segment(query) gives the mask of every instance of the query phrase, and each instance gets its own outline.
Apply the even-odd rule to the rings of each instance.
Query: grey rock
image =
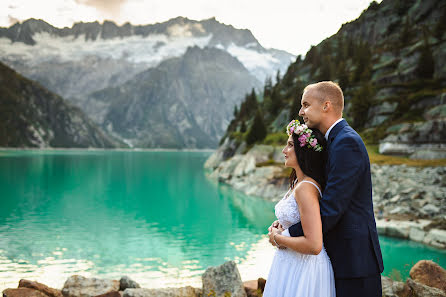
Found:
[[[209,267],[202,276],[203,290],[203,296],[208,296],[214,292],[216,297],[220,297],[224,296],[229,292],[232,297],[247,297],[238,269],[234,261],[229,261],[217,267]]]
[[[439,213],[440,209],[437,207],[431,204],[427,204],[421,208],[421,213],[428,215],[433,215]]]
[[[65,297],[91,297],[108,293],[114,291],[119,291],[120,286],[120,282],[116,280],[112,280],[93,278],[88,278],[78,275],[73,275],[67,279],[63,286],[62,293]]]
[[[131,279],[127,276],[122,276],[120,280],[120,291],[123,291],[128,288],[140,288],[140,286],[138,283]]]
[[[446,293],[441,290],[437,288],[430,287],[414,281],[412,279],[408,278],[406,282],[406,283],[410,288],[413,294],[413,296],[420,297],[445,297]]]
[[[177,288],[150,289],[144,288],[130,288],[126,289],[123,293],[123,297],[198,297],[198,290],[192,287],[188,286],[187,287]]]

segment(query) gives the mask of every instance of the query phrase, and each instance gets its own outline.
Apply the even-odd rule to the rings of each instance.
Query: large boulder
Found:
[[[114,291],[119,291],[120,286],[120,282],[116,280],[112,280],[92,278],[88,278],[78,275],[73,275],[67,279],[62,290],[64,297],[91,297],[108,293]]]
[[[123,297],[199,297],[198,292],[199,290],[189,286],[186,287],[178,288],[149,289],[143,288],[130,288],[126,289],[123,293]]]
[[[203,296],[210,296],[212,295],[216,297],[226,296],[229,292],[231,297],[247,297],[240,275],[235,262],[233,261],[229,261],[217,267],[209,267],[202,276],[203,290]]]
[[[47,286],[38,282],[28,280],[24,279],[20,279],[18,288],[28,288],[40,291],[41,292],[50,297],[63,297],[61,291]]]
[[[436,263],[432,261],[428,260],[421,260],[416,263],[410,270],[410,277],[415,281],[422,284],[430,287],[434,287],[442,290],[446,293],[446,270]]]
[[[37,290],[29,288],[19,288],[15,289],[9,288],[3,291],[3,297],[47,297],[49,296]]]

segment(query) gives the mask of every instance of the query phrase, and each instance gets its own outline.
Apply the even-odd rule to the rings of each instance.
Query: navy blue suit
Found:
[[[333,266],[336,284],[337,297],[354,296],[382,296],[380,274],[383,270],[382,256],[377,233],[372,200],[372,187],[370,165],[367,151],[361,137],[348,125],[346,121],[342,120],[335,125],[328,135],[328,159],[326,167],[327,182],[320,203],[324,245]],[[290,235],[294,237],[303,235],[302,224],[298,223],[289,228]]]

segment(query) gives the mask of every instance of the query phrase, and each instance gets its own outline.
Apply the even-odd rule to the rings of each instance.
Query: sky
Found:
[[[165,21],[180,16],[195,20],[201,20],[215,17],[219,22],[230,25],[240,29],[249,29],[261,44],[265,47],[285,50],[296,55],[300,54],[304,55],[311,46],[315,45],[338,31],[342,24],[355,19],[369,6],[371,0],[223,0],[37,0],[0,0],[0,27],[8,27],[18,21],[23,21],[29,18],[42,19],[56,27],[70,27],[76,22],[86,22],[111,20],[120,25],[129,22],[134,25],[141,24],[152,24]]]

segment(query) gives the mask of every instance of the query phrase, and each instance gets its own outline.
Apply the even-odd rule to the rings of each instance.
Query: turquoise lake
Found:
[[[211,152],[160,151],[43,150],[0,150],[0,289],[16,287],[21,278],[36,280],[60,289],[68,277],[75,274],[91,277],[119,279],[122,275],[128,275],[144,287],[156,287],[189,285],[200,286],[202,274],[207,267],[221,264],[228,260],[236,260],[243,280],[266,277],[274,251],[266,239],[267,228],[274,219],[274,203],[247,196],[208,180],[204,173],[203,164]],[[410,267],[420,259],[431,259],[446,268],[446,252],[409,241],[380,237],[385,267],[384,275],[406,278]]]

